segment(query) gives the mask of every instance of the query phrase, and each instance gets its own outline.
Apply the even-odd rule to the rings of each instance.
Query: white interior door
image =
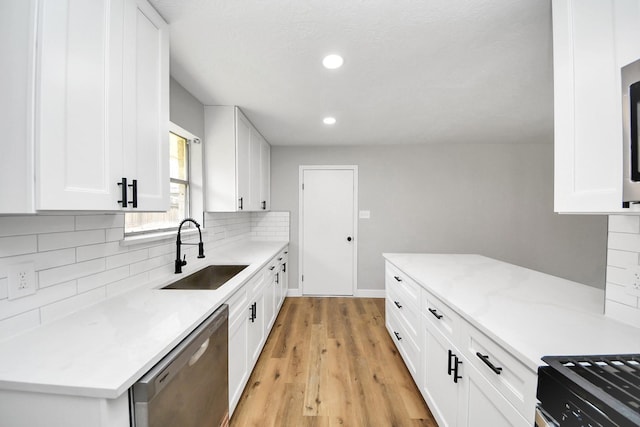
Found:
[[[304,295],[353,295],[356,283],[357,185],[357,166],[301,166],[301,210],[301,275],[302,291]]]

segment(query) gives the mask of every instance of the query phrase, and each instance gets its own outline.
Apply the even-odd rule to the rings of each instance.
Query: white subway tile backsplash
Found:
[[[172,277],[175,252],[175,238],[154,241],[144,240],[140,243],[123,245],[124,229],[124,213],[98,214],[91,212],[51,212],[37,215],[0,217],[0,340],[40,324],[48,322],[153,280]],[[257,240],[289,240],[289,212],[240,213],[206,213],[203,221],[206,226],[204,234],[205,250],[250,237]],[[36,294],[9,301],[7,297],[7,266],[24,262],[34,262],[38,287]],[[197,256],[197,246],[184,246],[183,251],[189,261]],[[183,237],[185,242],[198,242],[196,233]]]
[[[640,298],[627,293],[626,288],[634,278],[633,273],[639,268],[640,258],[640,216],[609,215],[609,225],[608,242],[605,301],[605,314],[614,319],[640,327]]]
[[[78,279],[78,292],[82,293],[99,287],[103,287],[109,283],[124,279],[130,275],[129,270],[130,269],[128,265],[114,269],[108,270]]]
[[[86,261],[55,268],[45,270],[38,272],[39,286],[42,289],[63,282],[91,275],[99,272],[105,270],[105,259],[103,258],[94,260]]]
[[[106,298],[106,291],[104,287],[100,287],[91,291],[75,295],[51,304],[46,305],[40,308],[41,323],[47,323],[65,316],[86,307],[94,304]]]
[[[613,215],[609,217],[608,226],[609,224],[609,232],[636,233],[640,233],[640,216],[630,215],[629,216],[623,215]]]
[[[76,253],[77,261],[79,262],[97,258],[105,257],[122,253],[126,252],[127,248],[120,245],[119,242],[109,242],[94,245],[82,246],[76,248]]]
[[[121,241],[124,237],[124,228],[110,228],[105,230],[106,234],[106,241],[108,242],[117,241]]]
[[[76,262],[75,253],[75,249],[71,248],[53,251],[43,252],[19,256],[0,258],[0,278],[7,277],[7,270],[8,266],[26,262],[33,262],[36,271],[72,264]]]
[[[0,223],[0,237],[22,235],[34,235],[32,234],[72,231],[74,230],[74,216],[33,216],[21,216],[3,217]]]
[[[148,258],[148,249],[141,249],[137,250],[134,250],[124,253],[117,255],[110,256],[106,258],[106,268],[110,269],[130,264],[141,261]]]
[[[76,294],[76,280],[63,283],[43,289],[39,289],[35,294],[12,300],[4,299],[0,301],[0,319],[8,318],[43,306],[72,296]]]
[[[6,257],[37,252],[37,239],[35,235],[28,235],[24,236],[13,236],[0,238],[0,257]]]
[[[76,216],[75,223],[75,230],[85,230],[106,229],[124,227],[124,213],[118,213],[116,214],[88,215],[84,216]]]
[[[123,279],[106,285],[106,293],[108,297],[114,296],[133,289],[149,281],[148,271],[140,274]]]
[[[85,231],[80,231],[42,234],[38,235],[38,247],[39,251],[45,251],[75,247],[105,242],[105,234],[104,230],[87,230]]]

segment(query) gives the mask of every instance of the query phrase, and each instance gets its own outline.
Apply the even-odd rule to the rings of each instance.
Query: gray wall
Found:
[[[358,274],[358,289],[384,289],[384,265],[381,253],[389,252],[477,253],[600,288],[604,288],[607,238],[607,216],[568,216],[553,213],[553,144],[427,144],[415,146],[323,147],[272,147],[271,182],[272,210],[291,211],[290,288],[298,288],[298,177],[299,165],[325,164],[329,165],[354,164],[359,166],[359,210],[371,210],[371,219],[359,219]]]
[[[204,106],[192,95],[177,82],[172,77],[170,80],[170,120],[179,126],[197,136],[204,139]]]

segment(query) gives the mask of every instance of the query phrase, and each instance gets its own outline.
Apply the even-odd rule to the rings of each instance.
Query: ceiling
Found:
[[[205,105],[238,105],[272,145],[334,145],[498,142],[503,143],[551,143],[553,129],[551,0],[172,0],[150,0],[171,27],[171,75]],[[328,53],[340,53],[346,62],[339,70],[326,70],[320,62]],[[324,116],[334,116],[338,122],[331,127],[322,123]]]

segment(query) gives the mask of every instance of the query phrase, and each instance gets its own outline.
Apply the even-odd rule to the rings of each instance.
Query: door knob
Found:
[[[351,242],[352,241],[352,237],[350,236],[348,236],[347,239],[348,242]]]

